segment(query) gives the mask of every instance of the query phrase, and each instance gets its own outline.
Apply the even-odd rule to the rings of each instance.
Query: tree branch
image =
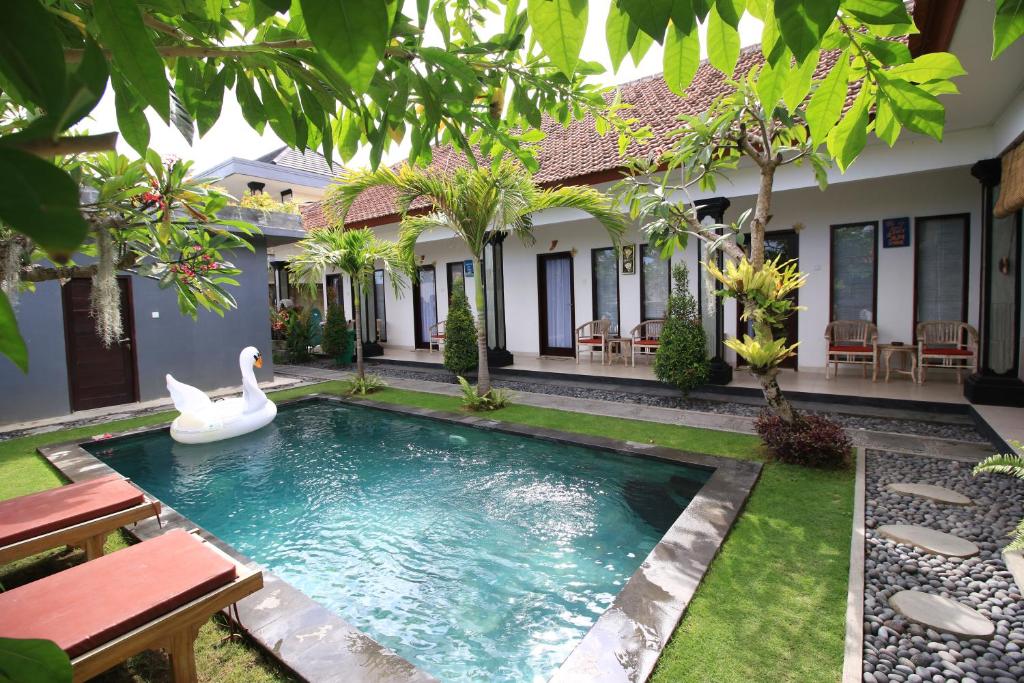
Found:
[[[113,132],[94,135],[68,136],[62,137],[55,140],[48,139],[32,140],[13,144],[17,148],[44,157],[61,156],[105,151],[114,149],[118,138],[118,132]]]
[[[294,49],[308,49],[316,47],[312,41],[304,39],[290,39],[292,40],[271,41],[235,46],[177,45],[155,45],[158,54],[165,58],[188,57],[228,59],[245,57],[268,51]],[[413,59],[414,53],[407,49],[393,46],[386,49],[385,54],[390,57],[396,58]],[[64,53],[65,61],[69,63],[80,62],[84,54],[83,49],[65,49]],[[105,48],[102,53],[109,58],[112,54]]]
[[[74,278],[91,277],[98,271],[99,263],[89,265],[51,266],[30,265],[23,267],[20,272],[20,281],[25,282],[30,282],[34,283]],[[133,268],[137,263],[137,255],[133,252],[128,252],[115,266],[116,270],[121,271]]]

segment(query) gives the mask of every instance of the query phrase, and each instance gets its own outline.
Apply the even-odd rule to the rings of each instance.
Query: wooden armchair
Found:
[[[866,377],[868,366],[874,371],[877,367],[878,359],[878,333],[876,325],[868,321],[856,320],[839,320],[831,322],[826,326],[825,335],[827,354],[826,363],[826,379],[829,379],[829,366],[833,368],[832,376],[837,376],[839,364],[861,365],[862,369],[862,376]]]
[[[590,361],[593,362],[593,354],[595,349],[599,350],[601,363],[605,362],[604,357],[607,347],[607,342],[611,321],[606,318],[598,320],[592,320],[577,327],[575,331],[576,347],[576,363],[579,364],[580,355],[583,350],[588,350],[590,354]]]
[[[918,381],[924,383],[927,367],[955,368],[957,372],[957,383],[963,383],[962,372],[966,369],[973,373],[978,370],[978,332],[972,325],[958,321],[927,321],[918,324],[916,330],[918,357]]]
[[[432,352],[435,347],[440,351],[441,346],[445,340],[445,331],[446,321],[442,320],[429,327],[428,351]]]
[[[631,338],[631,361],[634,366],[637,353],[644,355],[655,354],[660,346],[660,339],[665,323],[663,318],[643,321],[633,328],[630,334]]]

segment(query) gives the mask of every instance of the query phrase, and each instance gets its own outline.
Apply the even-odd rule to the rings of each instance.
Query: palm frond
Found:
[[[976,475],[980,473],[992,473],[1008,475],[1024,479],[1024,457],[1016,454],[997,454],[987,458],[973,468],[972,474]]]
[[[333,225],[343,226],[348,213],[356,199],[365,191],[373,187],[385,186],[398,189],[400,185],[398,177],[390,168],[381,167],[374,171],[366,170],[346,170],[338,177],[337,182],[327,188],[323,202],[325,214]]]
[[[614,245],[618,246],[626,227],[625,215],[614,204],[608,196],[590,187],[565,186],[558,188],[544,190],[537,194],[532,207],[533,211],[555,208],[570,208],[580,210],[591,215],[605,228]]]
[[[458,233],[458,227],[449,215],[439,212],[433,212],[425,215],[406,215],[401,221],[398,238],[398,248],[404,258],[414,258],[415,245],[424,233],[436,229],[446,229]]]

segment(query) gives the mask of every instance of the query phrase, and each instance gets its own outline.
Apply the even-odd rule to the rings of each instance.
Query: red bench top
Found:
[[[141,504],[144,500],[143,492],[128,482],[121,475],[113,474],[101,478],[60,487],[0,502],[0,546],[7,545],[119,511]]]
[[[175,609],[232,581],[236,575],[236,565],[183,530],[177,529],[158,537],[49,576],[0,594],[0,638],[39,638],[54,641],[73,658]]]

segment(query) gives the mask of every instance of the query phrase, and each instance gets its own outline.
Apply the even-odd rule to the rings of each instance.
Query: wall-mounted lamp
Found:
[[[798,234],[804,230],[806,226],[801,222],[797,222],[792,225],[793,230]]]
[[[549,249],[549,251],[553,251],[556,247],[558,243],[557,239],[553,240],[552,239]]]

